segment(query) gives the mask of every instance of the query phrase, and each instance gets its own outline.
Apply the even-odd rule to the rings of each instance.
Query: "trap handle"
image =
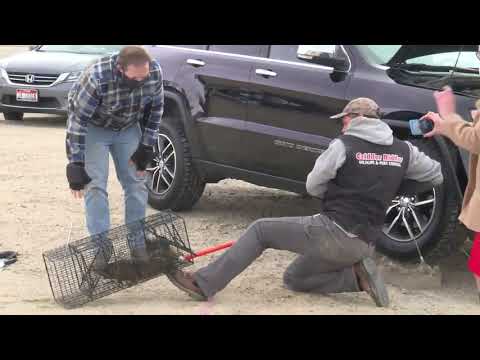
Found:
[[[189,255],[184,258],[187,262],[195,258],[201,257],[224,249],[229,248],[236,242],[233,241],[229,241],[229,242],[204,249],[199,251],[192,255]]]

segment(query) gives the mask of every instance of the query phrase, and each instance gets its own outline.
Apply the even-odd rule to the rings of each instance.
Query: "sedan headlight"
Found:
[[[69,73],[65,80],[65,82],[73,82],[78,80],[82,74],[82,71],[75,71],[77,72],[73,72]]]
[[[6,71],[3,67],[0,67],[0,78],[6,81],[8,81],[8,75]]]

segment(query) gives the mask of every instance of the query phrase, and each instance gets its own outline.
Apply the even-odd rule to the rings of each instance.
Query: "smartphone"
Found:
[[[432,121],[425,119],[411,119],[413,120],[409,120],[409,124],[411,133],[414,136],[421,136],[433,130],[433,125]]]

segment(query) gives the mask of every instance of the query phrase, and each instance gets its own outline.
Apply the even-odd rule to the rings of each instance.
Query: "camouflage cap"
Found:
[[[371,99],[367,98],[358,98],[349,102],[345,107],[341,113],[330,117],[332,119],[338,119],[343,117],[349,114],[356,114],[368,117],[380,118],[380,109],[376,102]]]

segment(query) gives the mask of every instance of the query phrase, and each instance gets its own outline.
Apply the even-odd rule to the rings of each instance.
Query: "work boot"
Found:
[[[375,263],[373,259],[369,258],[365,258],[354,265],[354,271],[357,276],[358,283],[361,290],[367,292],[372,298],[375,302],[378,307],[389,307],[389,299],[387,290],[385,284],[381,275],[377,268]]]
[[[79,289],[82,294],[90,298],[92,298],[95,286],[93,286],[92,285],[88,280],[86,276],[84,276],[79,286]],[[96,275],[96,279],[94,281],[95,285],[98,283],[98,279],[99,279],[98,275]]]
[[[103,277],[107,277],[109,256],[108,258],[105,253],[105,252],[102,251],[98,251],[91,265],[91,266],[90,270]]]
[[[107,270],[109,262],[112,256],[113,250],[113,246],[110,240],[101,234],[93,237],[93,242],[96,248],[94,258],[90,266],[90,270],[95,272],[103,276],[103,275]]]
[[[147,263],[150,261],[150,257],[145,247],[139,247],[135,248],[132,248],[131,253],[132,258],[134,262],[141,263]]]
[[[101,277],[106,278],[108,277],[107,268],[108,268],[108,264],[103,254],[99,252],[95,257],[89,268],[88,273],[83,275],[80,283],[79,288],[83,295],[91,297],[95,288],[100,280]]]
[[[189,294],[193,298],[198,301],[207,301],[208,297],[204,294],[195,281],[192,274],[188,272],[185,272],[181,270],[177,270],[167,275],[168,279],[178,288],[183,291]]]

